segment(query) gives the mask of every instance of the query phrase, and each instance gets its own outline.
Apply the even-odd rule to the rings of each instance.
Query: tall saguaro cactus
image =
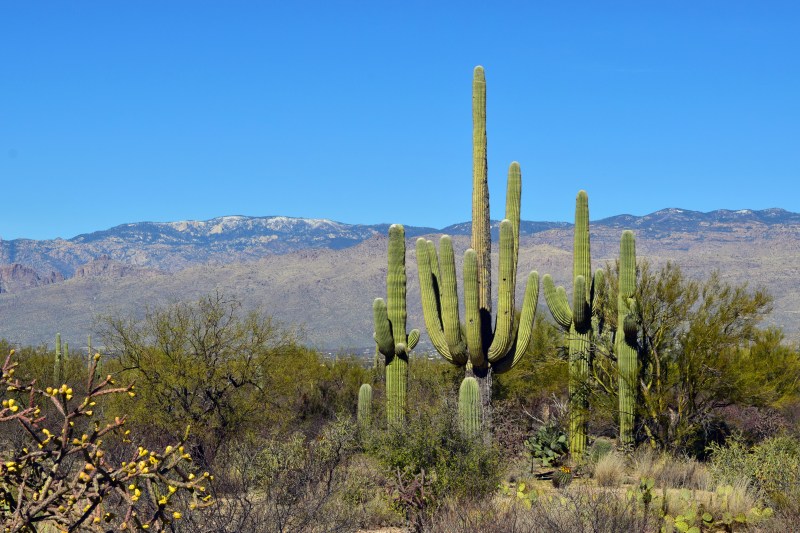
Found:
[[[637,389],[638,361],[638,327],[635,313],[636,265],[635,242],[633,231],[627,230],[621,235],[620,250],[618,304],[618,311],[617,330],[615,338],[615,350],[618,362],[619,382],[619,408],[620,440],[623,445],[630,446],[634,444],[634,430]]]
[[[416,328],[406,335],[406,282],[405,259],[405,233],[402,225],[394,224],[389,229],[387,288],[387,299],[377,298],[373,304],[374,328],[374,337],[379,351],[385,358],[386,390],[386,404],[387,420],[390,425],[402,424],[405,420],[408,367],[408,354],[417,345],[420,333]]]
[[[569,368],[570,452],[574,458],[579,458],[585,453],[588,403],[588,389],[589,367],[593,346],[593,335],[600,327],[598,316],[600,295],[603,285],[603,271],[598,269],[592,278],[590,248],[588,196],[585,191],[579,191],[576,199],[573,262],[573,302],[570,308],[564,287],[556,288],[549,274],[542,277],[546,301],[552,315],[558,325],[567,332],[569,344]]]
[[[463,273],[465,324],[460,322],[454,252],[450,236],[441,236],[438,255],[433,242],[421,238],[417,240],[416,246],[422,305],[426,328],[433,345],[444,358],[455,365],[464,366],[479,382],[484,422],[490,420],[489,405],[492,373],[502,373],[512,368],[526,351],[531,340],[538,296],[538,274],[533,270],[529,275],[521,314],[515,309],[515,291],[519,241],[521,186],[521,172],[517,161],[509,166],[505,218],[500,224],[498,309],[494,329],[492,325],[491,274],[491,245],[486,153],[486,95],[484,70],[479,66],[474,70],[473,87],[473,148],[472,247],[464,253]]]

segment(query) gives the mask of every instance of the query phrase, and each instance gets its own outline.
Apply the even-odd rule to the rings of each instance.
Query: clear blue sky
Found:
[[[577,190],[588,190],[593,220],[625,212],[640,215],[670,206],[698,210],[780,207],[800,212],[800,8],[796,2],[760,1],[618,2],[372,2],[38,1],[7,0],[0,3],[0,235],[3,239],[69,237],[127,222],[205,219],[223,215],[281,215],[330,219],[351,223],[397,222],[440,227],[470,218],[471,134],[471,76],[474,65],[483,64],[487,72],[489,165],[493,217],[501,219],[507,164],[517,159],[523,168],[523,220],[571,220]]]

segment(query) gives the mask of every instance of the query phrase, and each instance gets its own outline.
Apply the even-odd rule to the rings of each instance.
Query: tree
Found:
[[[778,375],[763,371],[770,367],[770,352],[748,349],[762,334],[757,326],[771,310],[772,299],[763,289],[752,289],[746,284],[734,285],[724,281],[719,272],[712,272],[706,280],[688,279],[678,266],[669,262],[657,271],[645,260],[639,264],[636,295],[636,312],[640,330],[639,418],[640,440],[644,438],[655,445],[701,453],[718,425],[716,413],[719,408],[738,403],[748,405],[763,401],[753,392],[772,385]],[[593,373],[601,390],[613,394],[615,356],[612,342],[603,349],[598,349]],[[613,328],[616,318],[615,297],[608,298],[606,316]],[[616,294],[617,268],[608,266],[609,293]]]
[[[122,375],[136,381],[140,395],[132,421],[142,427],[149,427],[155,433],[174,437],[176,431],[190,423],[198,435],[191,441],[194,458],[210,463],[223,443],[245,431],[253,431],[277,421],[285,409],[285,399],[297,396],[310,382],[304,375],[319,365],[316,355],[298,345],[296,332],[279,326],[271,317],[258,312],[242,313],[240,303],[216,293],[204,297],[194,304],[178,303],[162,308],[148,310],[143,320],[108,317],[104,319],[103,339],[109,352],[117,354]]]

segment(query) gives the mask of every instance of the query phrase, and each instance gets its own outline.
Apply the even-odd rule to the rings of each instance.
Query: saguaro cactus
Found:
[[[53,376],[54,386],[59,387],[63,381],[64,355],[62,353],[62,345],[60,332],[56,336],[55,347],[54,370]]]
[[[479,386],[477,380],[473,377],[466,377],[462,382],[459,391],[458,412],[460,429],[467,438],[474,438],[481,433],[481,402]]]
[[[505,218],[500,224],[498,312],[495,324],[492,329],[491,269],[491,246],[486,151],[486,95],[484,70],[479,66],[474,70],[473,89],[473,148],[472,247],[465,252],[463,269],[465,324],[460,323],[454,253],[450,236],[441,236],[438,257],[434,242],[419,238],[416,245],[420,287],[425,324],[432,343],[438,352],[451,363],[462,366],[479,381],[484,422],[490,420],[489,405],[492,373],[502,373],[512,368],[526,351],[531,340],[538,296],[538,274],[533,270],[529,275],[521,315],[515,309],[515,292],[519,242],[521,183],[520,167],[516,161],[509,166]]]
[[[603,285],[603,271],[598,269],[592,278],[591,268],[588,197],[585,191],[580,191],[576,197],[573,263],[573,304],[571,309],[568,302],[565,289],[560,286],[556,288],[549,274],[543,277],[544,292],[547,304],[554,319],[567,333],[569,344],[569,370],[570,452],[574,458],[579,458],[584,454],[586,447],[586,428],[587,422],[589,365],[592,352],[593,335],[601,326],[598,317],[600,295]]]
[[[630,446],[634,444],[634,430],[637,389],[638,361],[638,328],[635,312],[636,266],[635,239],[632,231],[628,230],[622,232],[620,248],[617,332],[615,338],[615,350],[618,362],[619,382],[619,408],[620,440],[623,445]]]
[[[395,224],[389,230],[387,288],[387,301],[377,297],[373,304],[374,326],[374,337],[379,351],[385,358],[386,390],[386,404],[387,420],[390,425],[402,424],[405,420],[408,365],[408,354],[417,345],[420,333],[416,328],[406,335],[406,282],[405,259],[405,236],[403,226]]]
[[[372,386],[366,383],[361,385],[358,396],[357,417],[358,424],[362,429],[366,429],[371,425],[372,413],[371,414],[372,406]]]

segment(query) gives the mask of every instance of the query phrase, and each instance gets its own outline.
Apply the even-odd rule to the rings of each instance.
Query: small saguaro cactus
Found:
[[[372,415],[372,386],[366,383],[361,385],[358,396],[357,419],[359,425],[362,429],[366,429],[371,425]]]
[[[622,233],[620,247],[617,332],[615,338],[615,350],[618,362],[619,382],[619,408],[620,442],[625,446],[632,446],[634,442],[634,429],[637,393],[638,358],[638,326],[636,316],[636,302],[634,298],[636,287],[636,266],[635,239],[632,231],[627,230]]]
[[[63,383],[64,373],[64,355],[62,352],[61,334],[57,332],[56,336],[53,381],[54,386],[58,386]]]
[[[405,420],[408,371],[408,356],[419,340],[420,332],[416,328],[406,335],[406,282],[405,259],[405,233],[402,225],[393,224],[389,229],[387,288],[387,299],[377,298],[373,302],[374,336],[379,352],[385,357],[386,393],[386,403],[387,421],[389,425],[403,424]]]
[[[528,348],[532,335],[538,297],[538,273],[532,271],[529,275],[521,313],[515,308],[515,294],[519,241],[521,189],[521,174],[518,162],[511,163],[508,174],[505,218],[500,224],[498,311],[493,329],[492,324],[491,273],[491,245],[486,150],[486,88],[483,68],[479,66],[474,70],[473,87],[473,167],[472,228],[471,248],[464,253],[463,271],[465,324],[460,323],[455,263],[452,241],[446,234],[440,238],[438,257],[434,242],[421,238],[417,240],[416,247],[423,313],[428,334],[436,350],[450,363],[464,368],[479,381],[484,423],[490,423],[491,374],[508,371],[517,363]]]
[[[470,439],[474,438],[480,434],[481,430],[481,402],[479,386],[477,380],[473,377],[465,377],[461,384],[459,391],[458,409],[459,425],[464,436]]]
[[[586,434],[588,403],[588,391],[589,367],[593,346],[593,335],[599,332],[602,326],[599,319],[599,306],[604,282],[602,269],[598,269],[592,278],[590,249],[588,195],[582,190],[577,194],[575,214],[573,265],[573,306],[569,305],[565,289],[561,286],[556,288],[549,274],[542,277],[546,301],[552,315],[559,326],[565,330],[569,343],[569,386],[570,452],[573,458],[580,460],[586,449],[587,438]]]

